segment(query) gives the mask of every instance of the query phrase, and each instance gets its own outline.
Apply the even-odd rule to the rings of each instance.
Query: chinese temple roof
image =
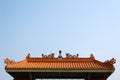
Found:
[[[99,71],[97,72],[101,71],[105,72],[109,71],[107,72],[113,72],[115,68],[114,69],[114,65],[113,64],[117,61],[114,58],[110,60],[108,60],[104,62],[103,62],[96,60],[93,54],[89,55],[91,56],[87,58],[79,58],[77,53],[77,55],[72,55],[68,53],[64,59],[61,54],[63,52],[59,51],[59,55],[56,59],[54,56],[54,55],[55,54],[47,55],[42,54],[42,57],[31,57],[31,55],[29,54],[25,57],[27,58],[19,62],[17,62],[13,61],[7,58],[5,59],[5,63],[7,64],[5,68],[7,72],[8,71],[9,72],[10,71],[14,71],[12,70],[17,71],[21,70],[25,71],[29,70],[30,71],[48,71],[53,70],[53,71],[57,70],[61,70],[63,71],[68,70],[73,71],[71,70],[82,71],[85,72],[83,71],[90,72],[88,71],[92,72]]]

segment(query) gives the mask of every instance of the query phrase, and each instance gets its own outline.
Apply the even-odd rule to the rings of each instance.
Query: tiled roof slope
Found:
[[[39,69],[37,70],[114,70],[114,65],[112,64],[116,62],[114,61],[116,60],[112,59],[108,61],[103,62],[96,60],[93,56],[92,54],[89,58],[41,58],[29,57],[31,56],[26,57],[26,59],[19,62],[15,62],[10,60],[9,59],[5,61],[7,65],[6,65],[5,69],[8,70],[15,70],[13,69],[19,70],[23,69],[27,70],[27,69],[31,70],[35,69],[35,70]]]

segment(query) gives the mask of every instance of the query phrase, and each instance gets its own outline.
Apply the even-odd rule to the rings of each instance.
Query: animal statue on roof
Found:
[[[4,63],[8,64],[17,63],[14,61],[9,59],[9,58],[5,58],[7,59],[4,59]]]
[[[54,53],[50,53],[52,54],[46,55],[42,54],[42,58],[54,58]]]
[[[28,55],[26,57],[27,59],[31,57],[30,53],[28,53]]]
[[[115,64],[116,63],[116,59],[112,58],[113,59],[107,60],[103,63],[111,64]]]
[[[73,55],[69,54],[71,53],[66,53],[66,58],[78,58],[79,54]]]

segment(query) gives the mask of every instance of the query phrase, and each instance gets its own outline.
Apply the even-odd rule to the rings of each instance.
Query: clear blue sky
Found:
[[[119,74],[120,72],[120,60],[119,62],[120,56],[120,0],[0,0],[0,78],[3,80],[12,80],[13,78],[5,72],[4,67],[5,67],[4,60],[7,57],[13,60],[18,61],[25,59],[26,55],[30,52],[32,56],[37,57],[37,56],[41,56],[42,53],[48,54],[54,52],[57,57],[58,53],[58,49],[63,51],[63,55],[64,57],[65,53],[69,52],[73,54],[79,53],[80,57],[89,57],[90,53],[93,53],[98,60],[103,61],[108,60],[106,59],[116,58],[117,62],[115,65],[116,69],[116,71],[107,79],[110,80],[119,80],[120,78]]]

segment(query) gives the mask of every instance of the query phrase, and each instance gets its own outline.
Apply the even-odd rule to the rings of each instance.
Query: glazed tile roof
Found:
[[[111,65],[109,65],[105,63],[100,62],[96,60],[93,60],[89,58],[78,58],[76,59],[72,58],[74,59],[70,58],[71,59],[64,58],[59,60],[58,58],[50,59],[48,59],[44,58],[46,59],[40,58],[29,58],[31,59],[26,59],[22,61],[16,63],[10,64],[9,63],[6,67],[6,69],[48,69],[46,70],[51,69],[89,69],[87,70],[92,69],[113,69],[113,66]]]
[[[6,64],[7,64],[5,68],[7,70],[19,70],[23,69],[28,70],[114,70],[114,64],[113,66],[114,60],[112,60],[104,62],[99,61],[95,59],[93,55],[89,56],[91,57],[85,58],[42,58],[30,57],[30,55],[29,55],[26,57],[27,58],[19,62],[15,62],[11,60],[8,60],[10,59],[5,60]]]

